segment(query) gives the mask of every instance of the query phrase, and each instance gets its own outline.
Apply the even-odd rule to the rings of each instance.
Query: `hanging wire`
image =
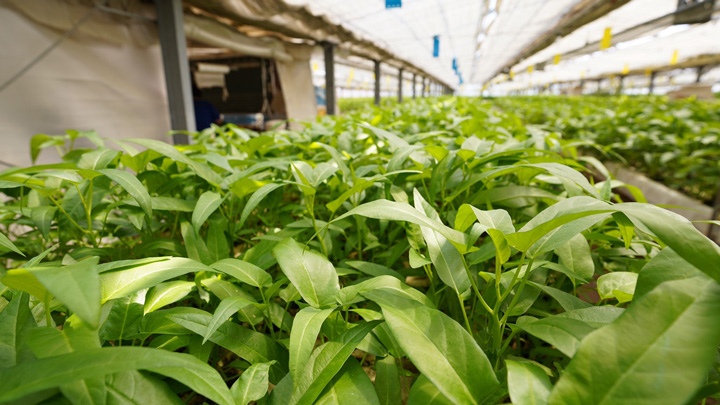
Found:
[[[92,7],[79,21],[48,47],[22,68],[14,75],[0,86],[0,92],[4,91],[7,88],[26,73],[34,66],[43,59],[66,39],[72,35],[82,25],[100,9],[100,7],[104,7],[108,0],[104,0],[99,4]]]

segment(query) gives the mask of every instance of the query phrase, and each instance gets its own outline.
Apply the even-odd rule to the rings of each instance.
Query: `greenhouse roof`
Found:
[[[610,2],[594,0],[489,0],[485,1],[469,0],[437,0],[341,2],[330,0],[284,0],[291,7],[303,7],[316,16],[321,16],[390,52],[454,86],[468,82],[483,83],[491,79],[506,65],[522,55],[540,39],[545,39],[547,35],[577,19],[598,17],[593,13],[608,12],[607,8],[622,5],[623,1]],[[434,45],[437,37],[437,53]]]
[[[645,74],[651,71],[659,71],[716,64],[720,63],[720,19],[716,14],[709,22],[698,24],[689,24],[658,26],[637,37],[616,44],[607,49],[584,53],[571,58],[563,59],[556,64],[548,63],[542,71],[531,69],[552,59],[552,55],[562,55],[597,39],[598,35],[602,36],[603,25],[613,23],[621,29],[630,28],[630,15],[637,15],[636,6],[648,6],[651,1],[657,8],[650,14],[643,15],[650,19],[672,10],[676,0],[635,0],[615,13],[579,29],[571,35],[558,41],[550,47],[534,55],[515,66],[513,81],[503,82],[500,86],[509,89],[521,89],[549,83],[574,81],[607,77],[613,75],[628,75]]]

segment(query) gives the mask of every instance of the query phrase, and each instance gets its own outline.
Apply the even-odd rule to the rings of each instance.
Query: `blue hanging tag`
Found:
[[[455,72],[458,72],[457,59],[458,58],[453,58],[452,63],[452,67]]]
[[[434,37],[433,35],[433,57],[437,58],[438,56],[439,58],[439,35],[435,35]]]
[[[386,9],[395,8],[401,8],[402,6],[402,0],[386,0]]]

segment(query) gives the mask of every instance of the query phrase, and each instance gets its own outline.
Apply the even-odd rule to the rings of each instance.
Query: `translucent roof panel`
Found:
[[[606,28],[610,28],[612,33],[616,34],[643,23],[663,16],[673,12],[677,7],[677,0],[634,0],[600,18],[581,27],[564,37],[557,40],[551,45],[519,63],[514,69],[518,71],[525,69],[529,66],[552,60],[554,56],[558,54],[562,55],[601,40]]]
[[[491,79],[499,69],[511,62],[523,50],[539,37],[556,26],[568,12],[583,0],[404,0],[400,8],[386,8],[385,1],[377,0],[340,1],[336,0],[283,0],[289,5],[305,7],[314,15],[327,17],[330,22],[341,25],[355,33],[358,37],[369,40],[455,87],[468,82],[483,83]],[[433,38],[439,36],[439,57],[433,57]]]
[[[480,38],[479,48],[474,56],[476,61],[471,81],[478,83],[484,83],[492,79],[501,68],[512,62],[520,53],[524,49],[540,36],[555,27],[566,13],[570,11],[578,2],[577,0],[504,0],[499,3],[497,15],[490,24],[484,21],[484,25],[489,25],[488,29]]]
[[[697,57],[720,54],[720,20],[716,19],[707,23],[690,26],[675,26],[669,27],[655,34],[622,43],[605,51],[601,51],[562,62],[557,65],[546,66],[544,71],[534,71],[528,75],[527,71],[515,75],[515,81],[528,84],[532,82],[536,84],[563,81],[579,80],[583,78],[590,78],[613,74],[621,74],[624,70],[633,71],[664,67],[675,63],[679,64]]]
[[[313,14],[326,16],[331,22],[338,24],[352,31],[361,38],[370,40],[401,58],[407,60],[449,84],[454,86],[459,84],[459,77],[453,68],[453,58],[465,80],[469,77],[473,55],[476,45],[476,32],[483,13],[483,1],[471,0],[425,0],[403,1],[402,7],[385,9],[385,1],[285,0],[288,4],[306,6]],[[433,58],[433,39],[435,35],[439,36],[439,56]]]

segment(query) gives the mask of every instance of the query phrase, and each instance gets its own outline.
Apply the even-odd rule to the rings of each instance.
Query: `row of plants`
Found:
[[[703,101],[691,99],[671,100],[663,96],[561,97],[542,96],[538,97],[512,97],[495,99],[494,103],[504,110],[517,114],[525,123],[547,130],[560,133],[564,137],[592,142],[593,147],[585,150],[597,156],[620,161],[656,180],[708,204],[714,201],[720,182],[720,104],[717,100]],[[596,145],[602,145],[602,149],[596,149]]]
[[[359,98],[342,98],[338,100],[338,108],[342,114],[353,114],[370,107],[374,104],[374,98],[370,97],[363,97]],[[381,100],[381,106],[387,108],[394,108],[398,104],[397,97],[383,97]]]
[[[720,289],[720,249],[683,218],[647,203],[623,202],[615,192],[624,185],[616,181],[594,182],[584,175],[588,167],[603,168],[596,158],[577,156],[579,142],[522,122],[485,101],[451,98],[415,100],[391,109],[370,108],[346,117],[324,117],[300,130],[256,133],[229,125],[194,134],[194,145],[178,146],[143,138],[111,143],[92,132],[71,131],[61,136],[37,135],[32,142],[33,156],[59,150],[63,163],[8,169],[0,173],[0,403],[147,404],[153,403],[284,404],[636,404],[641,403],[692,404],[719,397]],[[93,142],[94,148],[73,147],[79,137]]]

